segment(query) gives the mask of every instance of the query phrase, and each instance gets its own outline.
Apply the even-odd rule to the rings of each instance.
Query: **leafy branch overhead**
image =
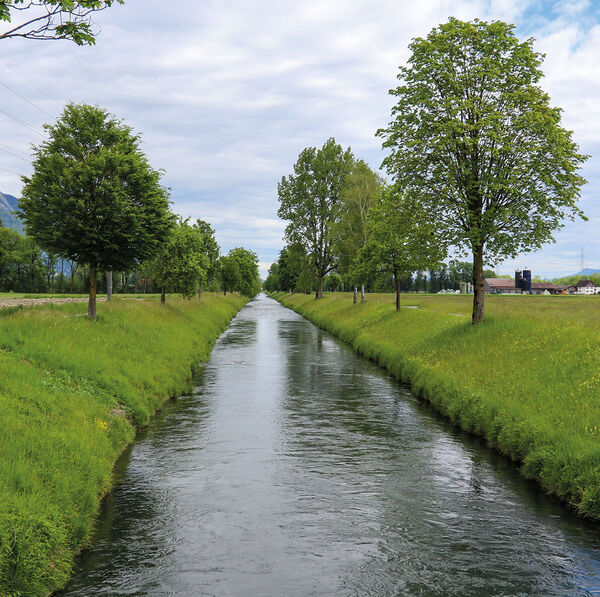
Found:
[[[92,19],[93,13],[102,11],[116,3],[123,4],[123,0],[0,0],[0,20],[11,24],[9,29],[0,33],[0,39],[15,38],[19,37],[28,39],[47,40],[54,40],[63,39],[70,40],[79,45],[93,45],[98,31],[94,26]]]

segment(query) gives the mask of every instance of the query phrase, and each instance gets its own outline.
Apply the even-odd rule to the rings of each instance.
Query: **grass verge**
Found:
[[[354,349],[388,369],[396,378],[411,384],[413,390],[463,429],[486,438],[489,444],[519,463],[522,474],[538,481],[545,490],[569,504],[582,516],[600,519],[600,297],[486,296],[486,320],[474,327],[470,322],[471,296],[403,295],[404,310],[395,313],[392,295],[368,295],[365,304],[352,305],[352,294],[331,294],[317,302],[312,296],[277,293],[272,295],[283,304],[352,345]]]
[[[84,317],[86,304],[54,305],[24,309],[0,310],[0,595],[47,595],[63,586],[69,578],[74,555],[89,542],[102,496],[111,488],[113,463],[134,437],[136,427],[145,425],[164,401],[185,391],[199,362],[207,359],[216,339],[246,300],[238,295],[221,296],[205,294],[201,302],[170,298],[165,307],[154,301],[116,300],[98,305],[98,320],[91,322]]]

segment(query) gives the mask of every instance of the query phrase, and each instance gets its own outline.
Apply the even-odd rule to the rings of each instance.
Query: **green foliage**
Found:
[[[155,300],[116,300],[100,304],[98,319],[93,322],[78,316],[84,314],[81,303],[0,312],[0,480],[0,595],[42,596],[60,588],[67,580],[75,554],[89,542],[101,497],[111,488],[113,464],[134,435],[136,425],[145,425],[167,398],[186,391],[195,365],[208,357],[215,339],[246,300],[242,298],[207,295],[202,302],[173,299],[165,309]]]
[[[368,240],[367,219],[369,211],[375,203],[384,184],[383,179],[370,169],[364,161],[358,160],[353,165],[346,177],[340,199],[339,219],[334,223],[334,232],[336,239],[336,245],[335,250],[338,256],[337,270],[343,275],[349,277],[350,281],[358,284],[367,280],[363,279],[354,280],[352,274],[352,263],[358,254],[359,250],[366,245]]]
[[[242,248],[234,248],[228,252],[228,258],[237,264],[237,268],[240,275],[239,281],[237,286],[234,285],[230,286],[245,296],[249,297],[253,297],[260,291],[261,287],[258,266],[258,258],[257,254],[249,250]],[[233,271],[236,269],[233,266]]]
[[[0,0],[0,21],[11,22],[16,14],[26,14],[20,11],[29,11],[24,19],[19,19],[19,24],[0,34],[0,39],[19,37],[30,39],[45,40],[68,39],[79,45],[94,45],[96,34],[90,17],[93,12],[101,11],[111,6],[115,3],[123,4],[125,0],[41,0],[37,2],[30,2],[26,0]]]
[[[318,303],[305,296],[280,294],[274,297],[352,345],[355,350],[376,361],[399,379],[412,384],[413,391],[430,401],[442,413],[463,429],[485,437],[492,446],[521,464],[521,472],[527,477],[537,480],[547,492],[554,494],[575,508],[580,515],[600,519],[600,403],[597,398],[600,391],[598,364],[600,357],[599,297],[488,296],[488,317],[481,326],[469,325],[470,297],[457,295],[446,296],[410,295],[410,305],[418,308],[405,310],[400,318],[390,307],[390,295],[370,295],[367,303],[353,305],[346,295],[329,295]]]
[[[353,266],[356,272],[355,278],[367,278],[374,272],[393,275],[395,283],[397,310],[399,307],[400,278],[411,276],[414,272],[424,270],[440,262],[445,254],[445,248],[433,224],[418,201],[405,194],[398,193],[396,189],[388,188],[382,191],[377,201],[368,214],[368,242],[359,252]]]
[[[580,154],[571,132],[561,127],[560,109],[550,107],[548,95],[540,89],[542,55],[533,51],[533,39],[520,43],[514,35],[512,26],[502,22],[463,22],[453,18],[431,31],[426,39],[418,38],[411,43],[409,65],[400,69],[400,86],[390,92],[398,100],[392,111],[393,119],[386,128],[377,133],[385,139],[383,146],[391,151],[383,164],[399,186],[420,199],[430,216],[451,244],[473,254],[475,290],[481,297],[481,313],[473,321],[483,319],[483,262],[494,263],[540,247],[552,238],[553,231],[561,227],[564,219],[584,215],[576,205],[584,179],[576,172],[588,156]]]
[[[172,216],[168,210],[167,190],[159,184],[160,173],[151,168],[139,146],[139,137],[133,134],[130,128],[100,108],[84,104],[68,104],[57,124],[45,126],[50,138],[35,149],[34,172],[31,178],[24,177],[25,184],[20,204],[28,234],[32,234],[43,248],[80,263],[86,263],[103,270],[124,270],[155,253],[167,237],[172,223]]]
[[[220,273],[223,290],[225,294],[229,291],[232,292],[238,289],[241,283],[241,275],[239,263],[233,256],[228,255],[220,257]]]
[[[154,259],[150,263],[149,270],[156,282],[167,290],[179,293],[185,298],[190,298],[197,293],[200,281],[206,278],[206,273],[210,266],[209,260],[205,253],[203,239],[197,228],[190,226],[187,219],[183,221],[180,217],[170,236]]]
[[[193,230],[199,236],[200,251],[206,258],[208,263],[204,282],[210,282],[216,279],[218,272],[218,264],[220,248],[215,238],[215,230],[208,222],[198,219],[193,226]]]
[[[320,150],[314,147],[305,148],[300,154],[294,166],[294,173],[282,178],[278,186],[278,194],[280,205],[278,212],[279,217],[290,222],[286,228],[286,238],[289,243],[299,243],[310,257],[310,262],[317,280],[317,294],[321,296],[324,277],[334,269],[336,263],[335,238],[334,228],[340,216],[341,204],[341,197],[347,175],[354,165],[354,158],[350,150],[343,151],[340,145],[336,144],[334,139],[330,138]]]

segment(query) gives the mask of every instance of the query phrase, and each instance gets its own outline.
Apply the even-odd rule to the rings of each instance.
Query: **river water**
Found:
[[[241,596],[544,595],[600,595],[600,526],[579,520],[520,476],[515,467],[477,440],[452,428],[374,364],[355,355],[347,346],[263,294],[243,308],[216,345],[209,362],[200,371],[194,392],[168,405],[119,462],[119,483],[106,501],[94,545],[79,559],[77,572],[63,596],[118,595]]]

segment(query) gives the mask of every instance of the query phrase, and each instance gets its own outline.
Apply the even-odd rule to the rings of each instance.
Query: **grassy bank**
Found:
[[[167,398],[186,391],[194,367],[209,356],[213,343],[246,300],[236,295],[227,297],[205,294],[201,303],[172,298],[162,307],[157,301],[119,300],[99,304],[97,322],[85,319],[86,304],[73,304],[0,310],[0,595],[46,595],[62,586],[68,578],[75,553],[89,541],[102,495],[110,489],[112,468],[121,451],[133,440],[136,426],[144,425]]]
[[[486,321],[474,327],[470,322],[471,296],[406,295],[401,298],[405,307],[398,313],[394,312],[393,295],[368,295],[366,304],[353,305],[351,294],[332,294],[317,302],[312,296],[277,294],[276,299],[352,345],[354,349],[384,366],[397,378],[410,383],[415,391],[435,405],[437,409],[462,428],[485,437],[490,444],[519,463],[524,476],[537,480],[547,492],[557,495],[584,516],[600,519],[600,297],[486,296]]]

